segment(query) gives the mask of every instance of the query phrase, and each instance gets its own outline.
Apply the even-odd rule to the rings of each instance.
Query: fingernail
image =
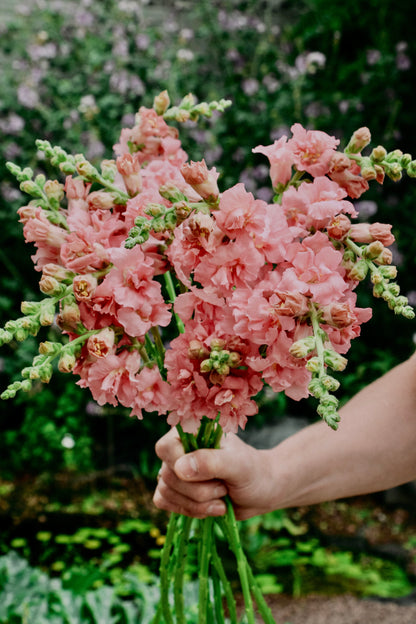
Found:
[[[185,478],[190,478],[196,475],[198,471],[197,463],[194,457],[190,456],[191,457],[183,457],[178,460],[175,467],[176,471],[180,473],[178,476],[181,476]]]
[[[224,515],[226,510],[224,504],[220,502],[217,502],[210,504],[207,510],[207,514],[211,516],[217,516]]]

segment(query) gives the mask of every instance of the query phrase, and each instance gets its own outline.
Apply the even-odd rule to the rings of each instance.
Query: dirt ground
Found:
[[[402,603],[398,602],[362,599],[349,596],[325,597],[321,596],[310,596],[296,600],[280,596],[267,599],[277,624],[416,624],[416,602],[405,600]]]

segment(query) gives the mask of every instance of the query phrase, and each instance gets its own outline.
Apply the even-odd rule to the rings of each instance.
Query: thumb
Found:
[[[177,460],[174,466],[174,471],[179,478],[185,481],[206,481],[214,479],[218,479],[226,481],[231,484],[240,481],[244,471],[245,459],[246,455],[238,448],[239,444],[247,446],[240,440],[238,444],[232,443],[220,449],[201,449],[185,454]]]

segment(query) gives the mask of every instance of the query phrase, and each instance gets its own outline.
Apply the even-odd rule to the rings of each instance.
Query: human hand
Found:
[[[157,487],[153,499],[155,505],[161,509],[199,518],[223,515],[226,511],[226,505],[223,497],[228,494],[233,504],[236,518],[240,520],[270,511],[270,489],[272,481],[269,471],[268,451],[254,449],[232,434],[224,435],[220,449],[202,449],[185,454],[176,429],[172,429],[156,443],[156,453],[163,463],[159,474]]]

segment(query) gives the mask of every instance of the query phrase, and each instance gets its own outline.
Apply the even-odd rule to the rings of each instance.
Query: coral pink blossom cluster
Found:
[[[315,335],[310,313],[315,315],[324,334],[324,346],[341,355],[349,350],[351,339],[359,335],[361,324],[370,318],[372,310],[357,308],[355,290],[358,280],[345,258],[345,237],[359,242],[389,245],[395,240],[385,224],[352,224],[357,213],[352,201],[369,187],[355,162],[336,151],[339,141],[323,132],[307,130],[295,123],[290,137],[253,149],[269,158],[271,180],[278,197],[272,204],[256,198],[240,183],[220,193],[217,173],[203,162],[190,163],[174,128],[152,109],[140,108],[134,127],[123,129],[115,150],[115,159],[106,164],[115,170],[114,187],[128,198],[123,203],[114,190],[98,189],[81,174],[67,176],[63,191],[66,199],[62,223],[52,224],[43,208],[31,205],[19,209],[26,239],[36,245],[35,266],[42,274],[42,291],[52,295],[61,284],[72,284],[72,292],[61,299],[57,323],[75,346],[75,361],[61,361],[61,370],[72,370],[99,404],[123,405],[140,418],[142,411],[168,413],[168,422],[195,434],[203,417],[218,419],[224,431],[237,431],[258,410],[255,398],[265,384],[297,400],[308,396],[314,367],[305,366],[309,357],[296,357],[294,346]],[[125,240],[138,223],[146,235],[140,243],[127,248]],[[179,291],[175,300],[166,291],[163,276],[169,274]],[[174,334],[174,319],[179,319],[181,332]]]

